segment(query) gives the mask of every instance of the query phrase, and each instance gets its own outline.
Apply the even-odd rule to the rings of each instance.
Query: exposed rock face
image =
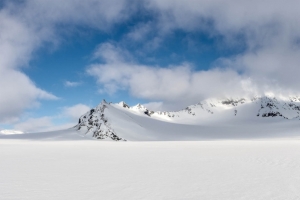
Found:
[[[274,98],[266,97],[262,97],[257,99],[260,100],[261,105],[259,110],[257,116],[268,117],[281,117],[285,119],[287,119],[298,118],[300,109],[299,105],[299,101],[300,99],[296,97],[290,97],[289,101],[279,101],[277,98],[273,97]]]
[[[116,141],[126,141],[126,140],[118,136],[110,125],[105,115],[105,109],[107,109],[107,103],[104,99],[97,107],[92,109],[88,112],[79,118],[79,122],[76,126],[77,129],[80,130],[86,127],[87,131],[85,134],[87,134],[91,133],[94,138],[99,139],[110,139]]]

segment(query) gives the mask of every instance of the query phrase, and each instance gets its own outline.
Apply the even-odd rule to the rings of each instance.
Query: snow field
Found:
[[[275,199],[300,199],[300,140],[287,140],[252,140],[246,141],[236,140],[185,142],[115,142],[83,141],[42,141],[0,140],[0,199],[22,199],[26,200],[45,199],[145,199],[224,199],[232,200],[237,199]]]

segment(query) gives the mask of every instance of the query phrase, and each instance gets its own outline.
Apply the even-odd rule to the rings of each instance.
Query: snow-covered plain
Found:
[[[89,140],[83,141],[64,141],[0,140],[0,199],[21,199],[25,200],[56,199],[201,199],[226,199],[230,200],[239,199],[285,199],[300,199],[300,140],[235,140],[184,142],[103,142]]]
[[[0,135],[0,199],[38,199],[183,199],[226,199],[230,200],[241,199],[264,199],[283,200],[300,199],[300,98],[292,99],[288,102],[282,102],[268,98],[248,100],[208,102],[200,103],[177,112],[153,112],[140,105],[129,107],[125,103],[111,104],[104,102],[81,117],[78,124],[70,129],[59,131],[39,133],[9,134],[9,131],[2,131]]]

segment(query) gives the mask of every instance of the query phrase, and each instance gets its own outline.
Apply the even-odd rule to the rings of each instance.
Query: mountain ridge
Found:
[[[148,118],[154,120],[176,124],[195,125],[208,125],[213,126],[214,124],[235,125],[241,123],[247,124],[260,121],[263,118],[270,118],[277,119],[273,122],[280,122],[283,120],[300,120],[300,96],[294,96],[286,98],[279,98],[267,96],[255,97],[250,98],[241,98],[213,99],[208,99],[187,107],[184,109],[177,111],[153,111],[140,104],[131,107],[123,101],[119,103],[108,103],[104,100],[97,106],[80,117],[78,123],[75,127],[77,130],[90,137],[103,140],[126,141],[126,137],[120,136],[122,132],[126,132],[130,131],[130,126],[143,127],[143,124],[148,123],[153,123],[143,118]],[[120,123],[125,123],[126,130],[122,129]],[[140,133],[149,131],[141,130],[138,128]],[[114,114],[109,113],[114,110]],[[118,127],[118,132],[114,129]],[[140,119],[144,122],[139,123]],[[118,120],[121,122],[118,124]]]

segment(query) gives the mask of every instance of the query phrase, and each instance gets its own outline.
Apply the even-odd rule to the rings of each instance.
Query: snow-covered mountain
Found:
[[[249,98],[229,99],[218,100],[216,99],[209,99],[187,107],[182,110],[174,112],[154,111],[148,109],[144,106],[139,104],[132,107],[128,106],[124,101],[116,104],[108,103],[104,100],[97,106],[79,118],[79,122],[75,127],[85,136],[94,138],[119,141],[134,140],[190,140],[228,138],[244,138],[281,137],[283,134],[288,135],[295,135],[299,132],[300,118],[300,97],[296,96],[287,98],[279,98],[265,96]]]

